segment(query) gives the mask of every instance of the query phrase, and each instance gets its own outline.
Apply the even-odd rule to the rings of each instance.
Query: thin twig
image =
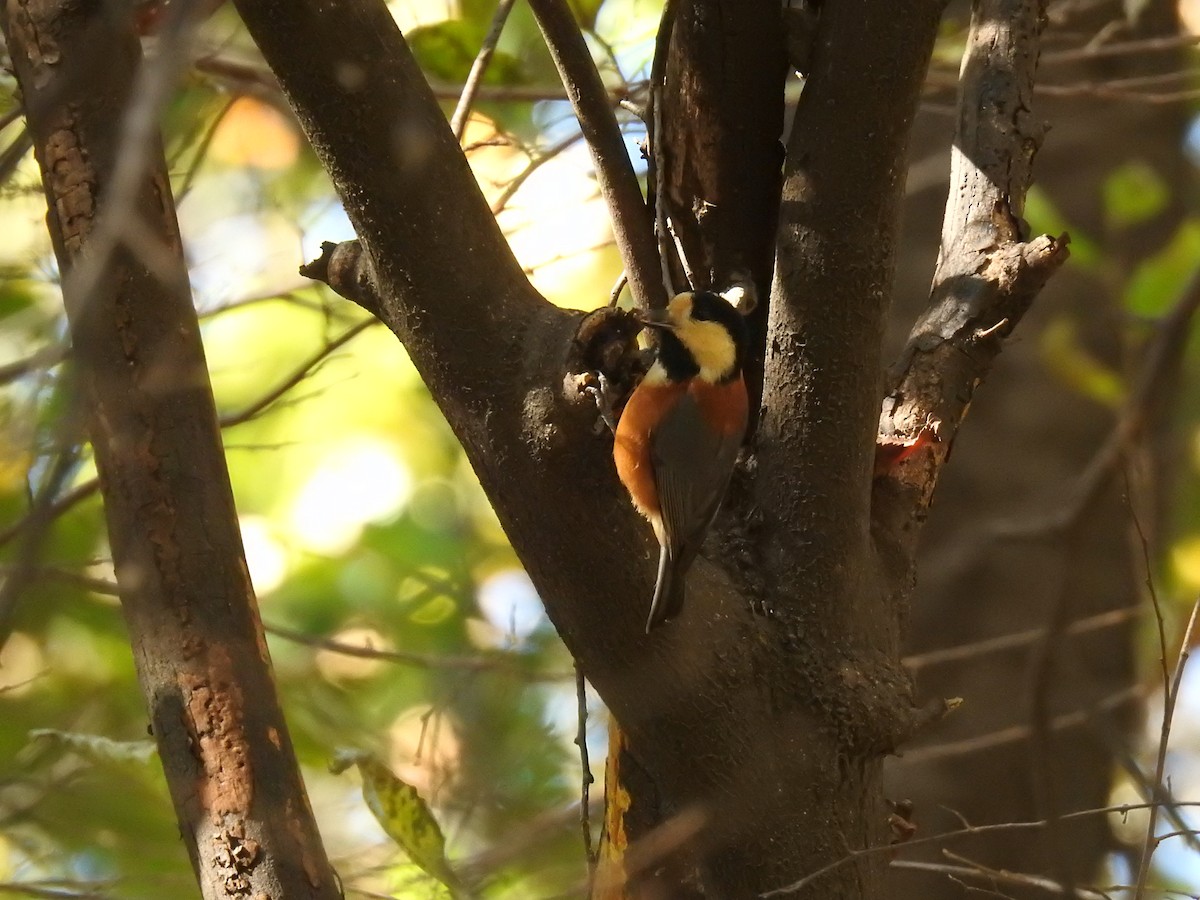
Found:
[[[1044,628],[1036,628],[904,657],[902,661],[906,668],[914,671],[928,667],[1024,647],[1042,639],[1046,633]],[[1084,634],[1125,623],[1145,613],[1145,608],[1139,605],[1110,610],[1073,621],[1067,626],[1066,633],[1070,635]]]
[[[0,115],[0,130],[6,128],[11,124],[24,115],[24,109],[21,103],[15,103],[11,108]]]
[[[76,486],[50,503],[45,513],[48,518],[52,520],[57,518],[79,503],[94,495],[99,490],[99,481],[95,477]],[[35,514],[31,509],[24,517],[0,532],[0,547],[6,545],[25,529],[31,526]]]
[[[450,121],[451,127],[456,139],[461,142],[470,114],[483,78],[494,54],[508,16],[516,0],[499,0],[492,22],[467,77],[456,107]]]
[[[189,195],[195,179],[202,165],[207,158],[208,152],[221,124],[236,104],[243,98],[235,93],[222,107],[207,126],[190,163],[179,188],[176,192],[176,204],[180,204]]]
[[[510,179],[490,205],[493,215],[498,214],[505,208],[512,198],[525,183],[539,168],[557,157],[580,141],[583,136],[580,132],[568,136],[547,148],[536,156],[531,158],[527,166]]]
[[[1038,537],[1066,530],[1081,516],[1096,496],[1108,483],[1124,454],[1147,426],[1152,408],[1164,385],[1177,370],[1187,345],[1193,319],[1200,310],[1200,269],[1197,269],[1170,311],[1156,323],[1142,362],[1122,411],[1114,427],[1073,486],[1068,501],[1052,514],[997,528],[998,536],[1008,539]]]
[[[610,299],[609,306],[615,308],[618,304],[621,295],[627,284],[627,277],[623,270],[615,282],[610,293]]]
[[[1057,872],[1058,880],[1068,897],[1076,897],[1073,873],[1066,852],[1068,839],[1063,830],[1057,788],[1059,783],[1057,767],[1062,761],[1056,758],[1053,748],[1053,720],[1051,702],[1054,688],[1058,681],[1058,669],[1067,626],[1071,613],[1071,590],[1066,568],[1069,549],[1075,545],[1079,536],[1078,523],[1085,521],[1083,516],[1076,520],[1077,527],[1058,537],[1062,544],[1053,576],[1057,581],[1057,592],[1042,638],[1034,647],[1029,664],[1030,779],[1036,811],[1047,820],[1046,840],[1050,857]]]
[[[156,147],[159,116],[190,59],[191,40],[199,21],[193,14],[194,2],[170,6],[158,34],[158,53],[141,66],[130,94],[131,99],[122,117],[120,146],[107,191],[109,202],[104,213],[97,217],[89,236],[90,251],[76,260],[70,271],[64,274],[63,294],[82,306],[87,304],[107,273],[112,256],[120,247],[151,252],[150,258],[142,251],[140,262],[153,272],[160,269],[153,258],[163,251],[162,237],[154,233],[148,241],[136,241],[139,234],[149,231],[140,220],[137,208],[142,196],[139,186],[148,170]]]
[[[581,770],[581,790],[580,823],[588,869],[588,880],[590,885],[594,878],[597,864],[597,855],[593,842],[589,816],[590,804],[590,787],[595,782],[591,770],[587,742],[587,703],[586,680],[581,667],[575,662],[575,675],[577,703],[577,730],[574,742],[579,750]]]
[[[282,100],[278,81],[267,67],[215,53],[198,57],[193,64],[197,71],[216,80],[236,91],[251,95],[277,106],[291,116],[290,108]],[[496,85],[482,84],[476,92],[476,101],[507,103],[528,103],[569,100],[568,94],[562,85]],[[646,89],[646,81],[636,81],[605,87],[605,91],[612,106],[638,96]],[[429,82],[430,88],[438,100],[458,102],[466,85],[435,80]]]
[[[895,869],[928,872],[953,876],[978,879],[1015,886],[1039,889],[1055,895],[1064,895],[1068,892],[1064,886],[1045,877],[1012,872],[974,865],[956,865],[919,861],[895,860],[889,865]],[[1074,896],[1088,900],[1112,900],[1107,895],[1099,891],[1088,889],[1074,889]]]
[[[67,389],[71,400],[68,407],[55,426],[55,450],[30,503],[30,508],[19,529],[21,539],[17,550],[16,563],[7,574],[0,588],[0,649],[5,645],[13,630],[18,602],[34,575],[49,531],[56,518],[57,502],[64,486],[79,462],[82,431],[80,396],[72,384]]]
[[[1058,64],[1149,53],[1193,47],[1200,43],[1200,36],[1189,34],[1127,41],[1096,45],[1091,44],[1075,49],[1043,52],[1042,64]]]
[[[667,301],[659,276],[659,262],[653,232],[639,184],[613,111],[611,96],[605,88],[582,35],[565,0],[529,0],[569,97],[592,156],[599,186],[610,211],[614,235],[635,301],[641,308],[662,308]]]
[[[27,128],[23,128],[12,142],[0,155],[0,184],[4,184],[16,171],[18,166],[32,148],[33,144],[31,135]]]
[[[284,640],[357,658],[400,664],[431,670],[452,670],[468,672],[491,672],[514,675],[530,681],[547,682],[564,680],[572,676],[562,672],[533,672],[516,663],[510,662],[503,657],[469,656],[457,656],[437,654],[425,654],[412,651],[388,650],[351,644],[325,637],[306,634],[280,625],[264,623],[264,631]]]
[[[823,877],[848,865],[861,858],[887,853],[892,854],[905,852],[909,849],[936,845],[949,841],[967,837],[1000,832],[1042,830],[1047,824],[1044,819],[976,825],[965,824],[962,828],[923,838],[914,838],[902,844],[884,844],[854,850],[796,881],[782,887],[763,893],[759,897],[781,896],[797,892]],[[1085,819],[1100,815],[1116,814],[1125,815],[1132,811],[1155,808],[1155,803],[1117,805],[1065,813],[1061,819],[1068,820]],[[1200,801],[1179,803],[1181,807],[1195,808],[1200,806]]]
[[[223,416],[220,423],[222,428],[234,427],[256,417],[268,407],[307,378],[317,366],[326,360],[332,354],[368,328],[380,324],[378,319],[370,318],[356,323],[340,335],[326,343],[321,349],[297,366],[295,370],[278,384],[237,413]]]
[[[1200,607],[1200,597],[1193,605],[1183,636],[1170,687],[1164,696],[1164,708],[1155,770],[1154,785],[1160,785],[1164,782],[1167,751],[1174,712],[1179,695],[1184,671],[1189,657],[1192,637]],[[1139,866],[1134,900],[1143,900],[1152,859],[1159,842],[1156,831],[1159,803],[1155,797],[1151,805]]]
[[[64,343],[55,343],[38,349],[29,356],[0,366],[0,385],[4,385],[23,377],[34,371],[49,369],[61,362],[68,353],[68,345]]]
[[[1028,725],[1015,725],[956,741],[921,747],[903,753],[906,763],[912,764],[970,754],[994,748],[998,746],[1028,740],[1032,730]],[[1145,698],[1146,690],[1143,686],[1135,684],[1118,690],[1089,707],[1057,715],[1050,722],[1050,730],[1059,731],[1086,725],[1098,712],[1110,712],[1123,706],[1140,702]]]

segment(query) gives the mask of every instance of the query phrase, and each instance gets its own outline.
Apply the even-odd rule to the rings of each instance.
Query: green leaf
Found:
[[[26,272],[15,266],[0,267],[0,318],[6,318],[29,309],[34,304],[36,297],[32,283],[28,278]]]
[[[1149,220],[1164,210],[1170,200],[1170,192],[1167,184],[1149,164],[1139,161],[1133,161],[1114,169],[1105,180],[1103,187],[1104,210],[1109,227],[1118,229],[1130,227]]]
[[[1091,353],[1080,340],[1076,323],[1069,318],[1061,317],[1049,323],[1044,329],[1040,338],[1041,354],[1048,368],[1063,381],[1084,395],[1111,408],[1119,406],[1126,394],[1125,384],[1119,373],[1104,364]]]
[[[352,764],[358,766],[363,782],[363,796],[368,807],[384,830],[417,866],[455,894],[459,891],[459,882],[445,856],[445,840],[439,824],[426,803],[414,787],[398,778],[385,766],[369,754],[353,751],[340,751],[330,767],[336,774]]]
[[[156,753],[156,746],[152,740],[118,741],[98,735],[70,732],[53,729],[36,729],[29,732],[29,740],[48,742],[56,748],[68,752],[72,752],[94,763],[121,763],[132,762],[144,764],[150,761]]]
[[[422,69],[428,74],[442,81],[456,84],[464,81],[472,66],[485,36],[485,31],[478,22],[462,19],[453,19],[414,29],[406,37]],[[524,81],[521,61],[503,50],[497,50],[493,55],[483,81],[489,84],[508,84]]]
[[[1046,192],[1035,185],[1027,193],[1024,211],[1024,218],[1028,223],[1032,234],[1048,234],[1056,236],[1069,232],[1071,239],[1071,262],[1073,266],[1093,270],[1098,267],[1102,259],[1102,253],[1097,243],[1078,228],[1071,226]]]
[[[1200,265],[1200,220],[1188,219],[1183,222],[1163,249],[1137,267],[1124,292],[1123,302],[1129,313],[1148,318],[1158,318],[1173,306],[1184,286]]]
[[[569,5],[577,20],[585,30],[594,30],[596,22],[603,0],[569,0]]]

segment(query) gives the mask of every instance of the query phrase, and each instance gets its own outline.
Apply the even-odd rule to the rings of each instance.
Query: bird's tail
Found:
[[[664,544],[660,549],[660,556],[655,590],[649,615],[646,625],[647,635],[656,627],[663,624],[676,616],[680,611],[684,602],[686,567],[685,560],[673,556],[668,546]]]

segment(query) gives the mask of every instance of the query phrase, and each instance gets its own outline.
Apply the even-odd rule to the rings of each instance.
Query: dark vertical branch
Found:
[[[50,230],[61,270],[77,373],[101,480],[115,569],[140,680],[182,834],[205,897],[265,896],[334,899],[340,893],[316,830],[278,703],[245,561],[162,151],[152,124],[157,109],[135,93],[141,48],[131,20],[122,21],[102,4],[7,0],[0,13],[43,177]],[[117,196],[118,172],[124,172],[126,196]],[[136,173],[125,162],[140,159]],[[133,234],[137,253],[126,244]]]
[[[631,291],[638,305],[644,307],[664,307],[667,298],[660,276],[660,266],[649,213],[613,112],[611,101],[592,60],[584,37],[564,0],[529,0],[575,111],[592,156],[600,188],[611,214],[615,240],[623,260]]]
[[[666,53],[663,122],[664,170],[660,178],[669,214],[695,272],[697,289],[723,289],[735,281],[752,280],[762,295],[769,289],[773,265],[783,150],[781,142],[784,108],[783,86],[787,68],[780,4],[771,0],[680,0]]]
[[[762,500],[773,504],[782,560],[791,560],[804,586],[799,596],[786,601],[806,616],[835,616],[846,634],[889,627],[864,579],[868,577],[868,529],[871,478],[880,389],[880,341],[891,293],[899,204],[903,191],[909,133],[943,6],[936,0],[908,4],[903,15],[888,14],[866,0],[823,5],[808,80],[802,94],[788,148],[764,377],[763,408],[757,439]],[[896,637],[881,637],[883,647]]]
[[[768,305],[766,301],[773,273],[783,163],[784,83],[787,71],[783,21],[779,3],[772,0],[722,0],[718,2],[679,1],[668,46],[660,46],[657,55],[665,55],[661,146],[661,199],[695,274],[696,288],[723,290],[737,283],[753,286],[758,304],[749,320],[753,349],[746,368],[752,398],[759,397]]]

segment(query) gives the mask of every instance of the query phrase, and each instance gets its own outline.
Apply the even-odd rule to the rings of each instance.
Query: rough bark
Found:
[[[115,16],[108,3],[61,0],[6,0],[0,18],[19,84],[49,207],[48,224],[61,270],[76,371],[100,476],[114,566],[141,684],[182,834],[205,897],[335,898],[341,895],[315,827],[279,707],[244,556],[162,151],[150,125],[153,114],[135,91],[142,54],[132,20]],[[128,168],[133,158],[145,159],[146,166]]]

